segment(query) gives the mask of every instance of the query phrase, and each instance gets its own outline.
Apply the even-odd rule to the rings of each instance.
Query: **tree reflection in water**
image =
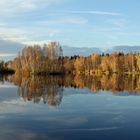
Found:
[[[61,102],[63,95],[63,91],[64,87],[69,88],[69,87],[80,88],[84,88],[86,87],[90,89],[94,93],[100,90],[110,91],[114,94],[121,93],[126,90],[130,94],[136,94],[140,93],[140,76],[136,75],[122,75],[115,74],[111,75],[92,76],[74,75],[69,75],[61,77],[62,76],[49,76],[45,77],[41,76],[33,76],[29,78],[20,76],[18,75],[14,75],[5,77],[5,80],[13,83],[18,86],[18,92],[19,96],[23,98],[26,101],[32,101],[35,103],[39,103],[42,99],[44,103],[48,103],[48,105],[53,106],[58,106]]]
[[[34,76],[29,78],[25,77],[22,77],[15,75],[12,76],[8,76],[7,79],[9,81],[14,83],[14,84],[18,86],[18,95],[22,97],[24,100],[25,101],[33,101],[35,103],[39,103],[42,99],[44,103],[48,103],[51,106],[58,106],[60,103],[62,99],[63,95],[63,89],[62,82],[63,78],[54,76],[56,77],[51,76],[47,77],[39,76]]]

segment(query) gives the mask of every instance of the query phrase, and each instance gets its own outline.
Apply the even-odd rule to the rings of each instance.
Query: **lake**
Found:
[[[33,77],[29,78],[13,75],[11,76],[1,76],[0,79],[0,135],[1,139],[6,140],[13,140],[17,139],[24,140],[35,140],[74,140],[81,139],[79,140],[92,139],[97,140],[102,139],[102,140],[135,139],[140,139],[140,134],[139,132],[140,128],[140,94],[139,87],[140,83],[139,76],[120,76],[116,75],[108,76],[96,77],[73,76],[69,75],[65,77],[50,76],[46,77]]]

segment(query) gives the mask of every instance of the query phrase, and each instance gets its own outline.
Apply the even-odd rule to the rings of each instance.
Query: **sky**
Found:
[[[13,50],[15,49],[13,43],[24,44],[39,42],[44,42],[48,40],[54,40],[59,41],[62,45],[66,45],[74,47],[94,47],[104,49],[119,45],[140,45],[140,27],[139,29],[140,21],[139,15],[140,11],[140,1],[136,0],[2,0],[0,3],[0,44],[2,40],[12,44]],[[3,49],[2,52],[7,52],[8,56],[13,54],[9,54],[8,49]],[[2,55],[0,52],[0,56]]]

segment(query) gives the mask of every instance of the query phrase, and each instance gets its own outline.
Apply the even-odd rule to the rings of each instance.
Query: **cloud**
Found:
[[[11,27],[13,26],[3,24],[3,26],[0,26],[0,38],[3,40],[8,40],[16,42],[17,40],[17,42],[21,42],[27,40],[28,39],[27,34],[29,37],[32,33],[30,30],[30,32],[27,30],[21,29],[23,28],[15,27]]]
[[[24,46],[24,45],[19,43],[7,40],[4,40],[0,38],[0,60],[9,60],[15,58],[15,56],[17,56],[18,51],[20,51]]]
[[[1,40],[5,41],[18,42],[16,43],[26,44],[26,42],[30,42],[34,40],[38,41],[40,37],[42,37],[43,35],[44,38],[51,37],[55,36],[57,33],[60,33],[60,30],[47,27],[46,29],[46,26],[48,26],[44,24],[47,22],[39,22],[41,23],[35,22],[37,23],[32,23],[34,24],[30,27],[29,25],[29,27],[25,25],[23,26],[18,26],[17,24],[17,27],[11,26],[13,25],[9,25],[1,24],[4,26],[0,26],[0,42]]]
[[[21,106],[25,106],[26,104],[24,101],[24,100],[17,98],[19,99],[14,99],[6,101],[7,100],[0,102],[0,104],[11,105],[11,106],[14,105],[12,106],[16,105]],[[11,85],[12,88],[16,86],[14,86],[12,87]],[[6,86],[6,88],[7,88],[7,87]]]
[[[2,56],[11,55],[12,55],[18,52],[23,46],[22,44],[15,42],[7,40],[4,40],[0,38],[0,53]]]
[[[6,100],[8,99],[3,99],[3,101],[0,101],[0,114],[5,114],[9,113],[16,114],[18,112],[26,112],[25,108],[23,107],[26,106],[26,103],[20,99],[15,100],[17,99]]]
[[[0,53],[0,57],[7,57],[16,56],[17,54],[12,53],[14,54],[10,53]],[[1,86],[0,85],[0,87],[1,87]]]
[[[113,16],[120,16],[121,14],[120,13],[112,12],[98,11],[57,11],[57,13],[64,13],[77,14],[91,14],[100,15]]]
[[[91,128],[87,129],[89,128],[85,129],[66,129],[62,131],[107,131],[112,130],[121,129],[123,127],[113,126],[115,127],[111,127],[99,128]]]
[[[87,24],[88,22],[88,20],[82,17],[74,16],[70,17],[57,17],[53,19],[47,19],[49,20],[44,19],[40,20],[41,21],[36,20],[32,23],[32,21],[29,22],[33,24],[31,25],[33,26],[27,26],[26,22],[24,25],[17,25],[17,27],[12,27],[12,25],[4,25],[4,22],[0,28],[0,37],[5,40],[8,40],[15,41],[23,43],[28,42],[35,40],[37,40],[37,42],[40,37],[47,38],[48,37],[52,38],[58,34],[62,33],[61,29],[62,30],[65,30],[60,27],[62,25],[66,26],[73,25],[80,25],[82,26]],[[34,38],[36,39],[33,39]]]
[[[40,8],[46,7],[52,5],[53,5],[60,2],[60,0],[11,0],[13,1],[9,0],[3,0],[5,1],[0,1],[0,15],[8,16],[11,15],[18,14],[24,12],[28,12],[39,9]]]
[[[38,139],[39,136],[35,132],[25,129],[21,127],[20,129],[18,125],[17,127],[16,124],[10,122],[8,125],[4,125],[3,128],[0,129],[0,131],[1,139],[6,140],[8,139],[13,140],[18,139],[23,140],[27,139],[25,140],[28,140]],[[46,140],[48,138],[46,134],[45,136]],[[5,119],[6,122],[6,119],[5,118],[2,119],[4,120]]]
[[[58,118],[54,117],[50,117],[52,118],[47,117],[49,118],[43,117],[33,119],[36,120],[41,121],[39,120],[43,121],[41,120],[46,120],[50,123],[53,123],[65,126],[67,126],[72,127],[70,126],[74,127],[72,126],[78,126],[82,124],[84,124],[88,122],[88,119],[84,117],[76,117],[70,116],[72,117],[62,117],[64,118],[60,117],[62,118],[56,117]]]
[[[119,19],[110,19],[105,22],[108,24],[109,24],[115,28],[120,28],[118,29],[126,28],[129,21],[125,19],[121,18]]]
[[[53,20],[42,21],[38,22],[39,24],[44,25],[53,25],[56,24],[54,25],[63,24],[72,24],[79,25],[83,25],[89,22],[88,21],[88,20],[82,17],[65,17],[61,18],[57,18]]]

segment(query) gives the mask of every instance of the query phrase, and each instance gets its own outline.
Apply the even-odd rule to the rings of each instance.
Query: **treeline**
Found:
[[[105,74],[114,73],[125,73],[129,74],[133,73],[137,74],[140,73],[140,54],[138,53],[128,53],[128,54],[113,52],[115,53],[109,54],[93,54],[87,57],[79,57],[75,59],[74,65],[76,73],[91,74],[96,74],[107,73]]]
[[[12,61],[10,61],[6,63],[6,68],[9,69],[13,69],[16,73],[25,74],[23,75],[38,74],[61,74],[65,73],[65,74],[69,73],[76,74],[81,74],[92,75],[94,74],[99,75],[103,73],[107,74],[114,73],[140,74],[140,54],[138,53],[127,53],[129,54],[119,53],[115,52],[111,54],[90,54],[92,55],[86,57],[76,56],[70,56],[72,57],[65,56],[64,58],[62,49],[59,43],[55,42],[49,42],[48,44],[44,44],[42,47],[38,45],[30,46],[25,47],[19,55]]]
[[[64,71],[67,73],[82,74],[91,75],[95,75],[108,74],[116,73],[120,74],[124,73],[129,74],[140,74],[140,54],[138,53],[128,53],[128,54],[113,52],[115,53],[109,54],[92,54],[89,56],[85,57],[75,56],[67,57],[63,57],[63,63]]]
[[[17,57],[12,61],[7,62],[7,66],[9,69],[13,69],[16,73],[17,74],[22,74],[26,75],[35,74],[41,74],[62,73],[63,71],[63,67],[62,58],[63,54],[61,46],[56,42],[50,42],[49,44],[45,44],[42,46],[36,45],[32,46],[28,46],[24,48],[23,49],[21,52],[19,52]]]

